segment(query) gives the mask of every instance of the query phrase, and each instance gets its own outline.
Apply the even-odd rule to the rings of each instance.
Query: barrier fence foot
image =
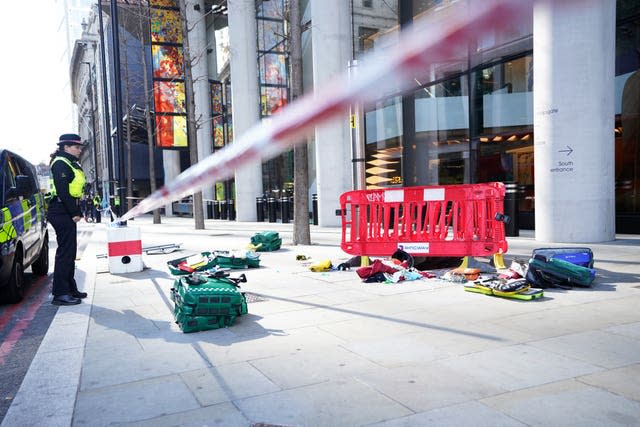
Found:
[[[464,256],[462,262],[458,268],[461,269],[469,268],[469,258],[471,257],[466,256]]]
[[[493,255],[493,259],[494,265],[496,269],[507,269],[506,264],[505,266],[504,258],[502,253],[497,253]]]
[[[505,268],[498,265],[504,265],[504,262],[501,258],[501,264],[496,264],[492,267],[489,263],[477,261],[474,257],[470,256],[465,256],[462,261],[458,269],[475,268],[479,269],[482,273],[493,273],[496,269]],[[502,256],[502,254],[499,255]],[[495,257],[494,260],[495,263]]]
[[[362,267],[369,266],[370,264],[370,260],[368,256],[361,256],[361,262],[360,266]]]

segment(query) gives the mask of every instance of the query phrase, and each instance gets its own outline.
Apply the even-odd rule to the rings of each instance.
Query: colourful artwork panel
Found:
[[[229,84],[225,85],[225,96],[224,96],[226,104],[227,114],[230,116],[232,113],[232,93],[231,86],[232,85]]]
[[[284,4],[283,0],[264,0],[259,2],[258,9],[258,16],[263,17],[275,18],[280,19],[284,19]]]
[[[167,7],[178,8],[179,6],[177,2],[177,0],[149,0],[149,3],[150,7]]]
[[[268,116],[274,114],[285,106],[288,102],[288,93],[286,87],[261,87],[261,111],[263,116]]]
[[[287,85],[287,71],[285,55],[281,54],[264,54],[260,59],[260,66],[261,84],[268,84]]]
[[[233,142],[234,135],[233,134],[233,125],[232,118],[233,117],[229,116],[227,118],[227,125],[226,123],[227,131],[227,144],[229,144]]]
[[[150,9],[151,37],[153,43],[171,43],[182,44],[182,32],[179,11],[174,10],[156,9]]]
[[[182,116],[172,116],[156,115],[156,136],[157,146],[161,148],[182,148],[187,147],[187,140],[186,117]]]
[[[279,22],[264,20],[258,20],[257,27],[258,25],[258,50],[265,51],[283,52],[286,48],[286,43],[285,45],[283,34],[285,34],[284,26],[283,22]]]
[[[181,47],[161,45],[152,45],[153,71],[153,78],[176,79],[183,79],[184,62],[183,51]]]
[[[223,113],[223,104],[222,83],[212,82],[211,85],[211,101],[212,115],[217,115]]]
[[[220,116],[213,117],[212,122],[214,145],[215,148],[220,148],[224,146],[224,129],[223,116],[219,115]]]
[[[154,91],[155,111],[162,113],[186,113],[185,86],[183,82],[174,82],[154,81]]]

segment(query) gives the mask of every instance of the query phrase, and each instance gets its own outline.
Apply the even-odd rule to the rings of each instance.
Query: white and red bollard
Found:
[[[107,252],[108,257],[109,273],[116,274],[138,272],[142,271],[144,267],[142,256],[142,248],[140,227],[130,227],[117,222],[113,222],[107,226],[108,251]]]

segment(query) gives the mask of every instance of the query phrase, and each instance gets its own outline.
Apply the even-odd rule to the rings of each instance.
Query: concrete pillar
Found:
[[[163,158],[164,180],[165,183],[168,183],[174,180],[180,173],[180,163],[179,152],[174,150],[162,150]],[[166,216],[171,216],[173,213],[171,204],[165,205],[165,212]]]
[[[189,44],[192,60],[191,64],[194,87],[195,118],[197,123],[198,162],[202,160],[212,153],[212,141],[210,93],[208,79],[207,34],[205,14],[206,13],[204,0],[186,0],[185,4],[188,24],[190,29],[189,34]],[[204,208],[206,214],[206,200],[212,200],[214,193],[214,185],[212,181],[210,186],[203,188],[202,192]]]
[[[542,241],[583,243],[608,241],[615,238],[614,147],[614,66],[615,44],[615,1],[587,0],[580,2],[563,2],[545,0],[534,2],[534,105],[535,217],[536,239]]]
[[[235,0],[228,3],[229,40],[230,44],[230,62],[233,114],[234,139],[238,139],[260,120],[257,58],[257,42],[255,12],[255,0]],[[262,168],[260,160],[237,169],[235,175],[235,181],[237,221],[254,221],[258,218],[255,206],[255,198],[262,194]]]
[[[340,209],[339,198],[342,193],[353,188],[349,123],[347,115],[333,122],[316,127],[315,134],[316,166],[319,226],[339,226],[341,222],[340,217],[335,214],[336,209]],[[342,0],[311,0],[312,28],[312,47],[314,87],[316,91],[337,75],[347,72],[349,62],[352,58],[351,19],[350,2]]]
[[[216,17],[209,14],[206,18],[207,61],[208,67],[207,65],[209,79],[218,80],[218,72],[217,49],[216,51],[217,43],[215,31],[219,28],[216,28]]]

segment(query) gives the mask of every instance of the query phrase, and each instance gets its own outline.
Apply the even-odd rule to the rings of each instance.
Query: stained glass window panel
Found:
[[[287,89],[283,87],[261,87],[261,110],[263,116],[267,116],[272,114],[278,111],[286,105],[288,101],[288,96]]]
[[[177,0],[149,0],[149,3],[150,7],[167,7],[178,8],[178,5]]]
[[[283,35],[284,35],[284,26],[282,22],[278,22],[263,20],[258,20],[257,27],[258,25],[258,50],[267,51],[283,52],[286,48]]]
[[[156,81],[154,84],[154,94],[155,108],[156,112],[167,113],[186,113],[185,90],[184,82],[170,82]]]
[[[186,119],[184,116],[166,116],[156,115],[156,134],[157,146],[161,148],[182,148],[187,146]]]
[[[212,118],[212,122],[214,141],[214,147],[219,148],[224,147],[224,129],[223,116],[217,116]]]
[[[268,84],[287,85],[287,71],[285,54],[264,54],[260,59],[260,68],[261,84]]]
[[[174,78],[182,79],[183,73],[184,59],[182,49],[181,47],[157,45],[152,45],[153,69],[153,77],[157,78],[176,79]]]
[[[222,87],[222,83],[212,82],[211,85],[211,98],[212,106],[211,104],[212,111],[212,115],[217,115],[223,113],[223,104]]]
[[[179,12],[175,10],[151,9],[150,12],[151,32],[152,42],[159,43],[173,43],[182,44],[182,33]]]
[[[258,3],[257,10],[258,8],[257,15],[261,17],[267,17],[280,19],[284,19],[284,6],[282,0],[264,0]]]
[[[227,111],[228,116],[231,116],[232,112],[232,94],[231,85],[226,83],[225,88],[225,99]]]
[[[227,122],[226,126],[227,130],[227,144],[229,144],[233,142],[234,135],[233,132],[233,125],[232,118],[233,117],[229,116],[227,118]]]

